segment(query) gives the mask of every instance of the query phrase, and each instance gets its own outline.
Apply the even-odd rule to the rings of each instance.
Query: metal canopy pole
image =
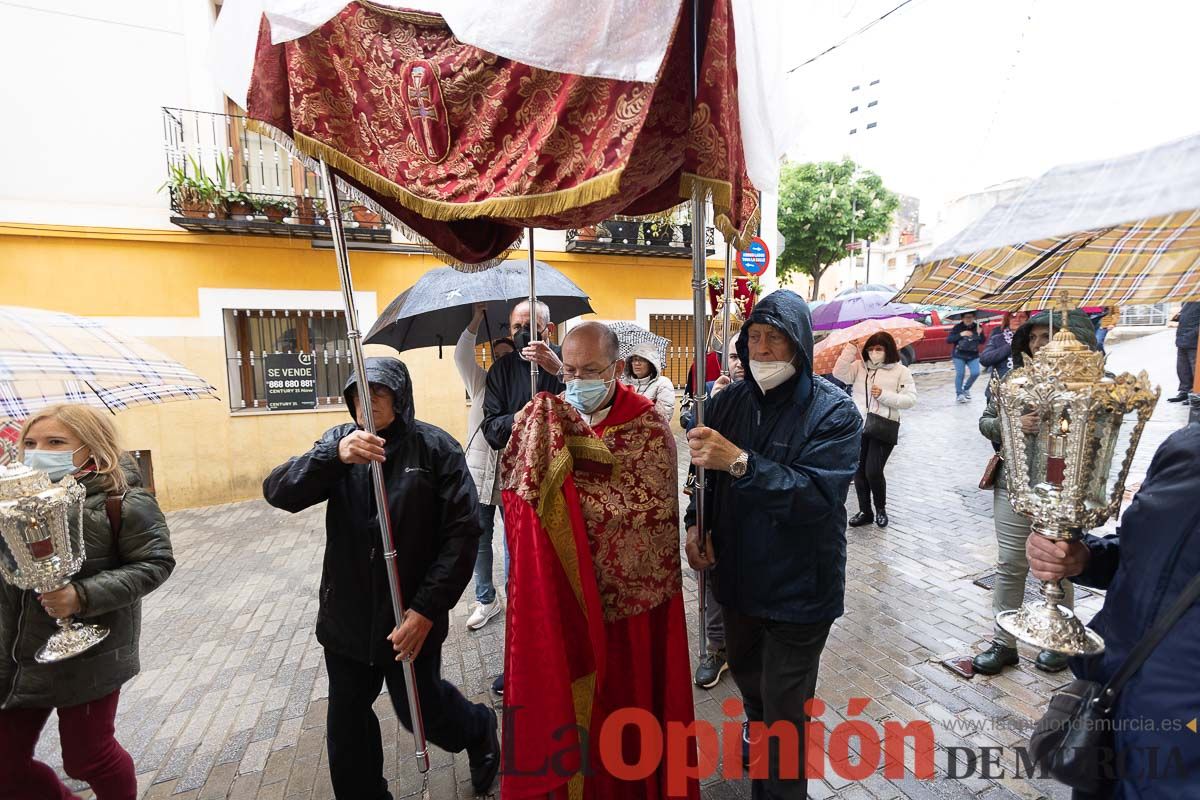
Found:
[[[530,335],[531,343],[538,340],[538,330],[540,319],[538,314],[536,290],[535,269],[534,229],[530,226],[527,230],[528,248],[528,273],[529,291],[528,300]],[[538,367],[536,360],[530,360],[531,400],[537,395]]]
[[[731,306],[733,294],[732,253],[732,245],[726,241],[725,250],[724,289],[724,297],[722,345],[724,351],[721,355],[720,359],[722,375],[730,377],[729,360],[728,352],[729,348]]]
[[[693,261],[693,301],[695,348],[694,374],[695,388],[694,420],[696,428],[704,426],[704,406],[707,388],[706,363],[707,359],[706,330],[706,277],[705,216],[704,193],[699,181],[694,181],[691,202],[691,241]],[[696,482],[693,497],[695,502],[696,518],[700,552],[705,552],[707,537],[705,525],[705,469],[697,466],[695,470]],[[705,622],[707,603],[707,570],[701,569],[697,573],[699,608],[698,655],[702,659],[708,655],[708,646]]]
[[[706,361],[707,357],[706,332],[706,269],[704,191],[698,179],[693,179],[691,198],[691,240],[693,264],[694,359],[694,426],[704,426],[704,402],[706,398]],[[696,481],[694,492],[699,548],[701,553],[705,552],[707,540],[705,525],[705,469],[697,466],[695,470]],[[707,656],[708,648],[706,625],[707,593],[707,570],[697,571],[699,609],[698,654],[701,660]],[[693,114],[699,89],[700,54],[699,0],[692,0],[693,90]]]
[[[340,215],[339,198],[335,181],[328,165],[320,161],[321,176],[327,190],[329,212],[328,216],[338,267],[347,325],[347,336],[360,400],[364,412],[358,422],[366,432],[373,435],[377,434],[370,403],[370,392],[361,340],[344,229]],[[369,465],[393,610],[397,627],[401,624],[405,615],[401,592],[392,525],[381,463],[372,461]],[[418,770],[423,774],[429,771],[429,758],[422,713],[416,691],[416,678],[413,663],[405,660],[402,665],[409,709],[411,716]]]

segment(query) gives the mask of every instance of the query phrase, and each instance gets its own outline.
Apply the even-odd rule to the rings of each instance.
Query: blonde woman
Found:
[[[122,453],[111,419],[83,405],[59,405],[41,411],[25,421],[18,446],[25,464],[46,472],[55,483],[70,474],[87,489],[84,511],[85,563],[71,583],[60,591],[39,595],[0,582],[0,743],[0,800],[23,798],[73,799],[52,768],[34,759],[34,749],[51,711],[57,709],[64,771],[71,777],[89,784],[97,800],[134,800],[137,790],[133,760],[114,737],[114,723],[121,686],[139,672],[140,599],[166,581],[175,565],[166,522],[154,498],[141,488],[136,465]],[[108,627],[110,633],[101,643],[79,656],[53,664],[38,664],[33,655],[55,630],[57,618],[72,616]]]

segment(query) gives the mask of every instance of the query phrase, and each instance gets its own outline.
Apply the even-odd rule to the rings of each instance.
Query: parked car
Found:
[[[903,350],[911,350],[911,360],[904,363],[935,361],[950,359],[954,347],[946,341],[948,334],[958,322],[957,318],[943,320],[942,314],[946,312],[935,309],[923,309],[919,321],[926,325],[925,338],[903,349],[901,353],[903,361],[906,355]],[[985,341],[992,331],[1002,323],[1003,312],[981,310],[976,312],[976,320],[981,326]]]

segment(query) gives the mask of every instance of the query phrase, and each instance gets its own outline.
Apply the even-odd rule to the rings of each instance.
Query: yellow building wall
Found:
[[[313,249],[308,240],[158,231],[46,228],[0,224],[0,303],[42,308],[95,317],[198,317],[200,289],[295,290],[338,291],[333,251]],[[348,419],[344,410],[289,412],[230,412],[225,340],[219,336],[142,337],[216,386],[221,400],[182,401],[121,411],[116,419],[126,449],[151,450],[156,487],[161,504],[168,509],[232,502],[261,496],[261,481],[273,467],[308,448],[325,430]],[[690,297],[690,260],[580,255],[555,251],[537,251],[537,257],[562,271],[587,292],[599,319],[634,319],[637,298],[682,299]],[[465,435],[466,405],[463,388],[453,365],[451,345],[439,361],[436,347],[401,354],[413,374],[416,417],[445,429],[462,441]],[[374,291],[381,312],[388,302],[429,270],[443,265],[430,255],[351,251],[355,292]],[[368,354],[396,355],[390,348],[369,347]]]

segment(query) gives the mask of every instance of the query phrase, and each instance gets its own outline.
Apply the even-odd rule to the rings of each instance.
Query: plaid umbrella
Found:
[[[62,313],[11,306],[0,306],[0,419],[24,419],[41,408],[63,402],[82,403],[116,411],[142,404],[215,396],[216,389],[199,376],[138,339],[117,333],[92,320]]]
[[[659,357],[658,370],[665,368],[667,349],[670,344],[670,340],[651,332],[632,322],[619,321],[607,324],[609,328],[617,335],[620,342],[620,358],[624,359],[629,357],[637,346],[644,343],[649,343],[653,345]]]
[[[897,348],[902,348],[924,338],[926,327],[916,320],[899,317],[866,320],[850,327],[835,331],[815,346],[813,372],[818,375],[831,374],[838,358],[846,343],[852,343],[860,347],[873,334],[880,331],[888,332],[895,340]]]
[[[1200,300],[1200,134],[1134,154],[1104,161],[1053,168],[1012,201],[996,206],[930,254],[899,293],[897,300],[961,305],[972,302],[993,309],[1014,310],[1059,306],[1064,298],[1073,306],[1100,306]]]

